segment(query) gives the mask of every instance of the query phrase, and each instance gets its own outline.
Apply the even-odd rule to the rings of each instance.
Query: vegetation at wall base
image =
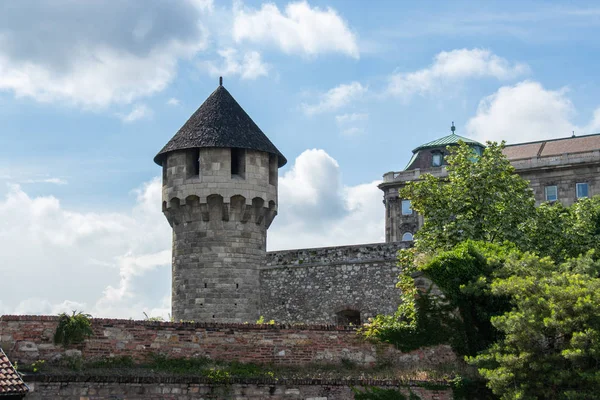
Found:
[[[409,395],[407,396],[402,393],[398,390],[394,389],[385,389],[374,387],[367,387],[360,389],[352,387],[352,390],[354,394],[354,399],[357,400],[418,400],[422,399],[409,389]]]
[[[533,194],[524,180],[518,176],[502,154],[502,144],[489,143],[482,156],[478,158],[465,143],[450,151],[447,179],[425,174],[420,181],[408,183],[399,195],[412,201],[412,208],[424,217],[424,225],[415,236],[415,248],[399,252],[399,264],[403,270],[397,285],[401,292],[401,305],[394,315],[373,317],[359,332],[368,338],[390,342],[405,351],[442,343],[450,344],[456,352],[475,366],[491,391],[502,400],[517,399],[600,399],[600,244],[600,196],[581,199],[568,208],[556,203],[534,208]],[[453,386],[456,398],[493,398],[476,382],[456,377]]]
[[[74,344],[82,343],[86,338],[93,335],[93,331],[91,325],[91,315],[80,312],[73,311],[71,316],[65,313],[59,314],[58,324],[53,339],[55,344],[60,344],[65,347]]]

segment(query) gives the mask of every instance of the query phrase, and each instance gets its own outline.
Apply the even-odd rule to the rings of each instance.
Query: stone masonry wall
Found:
[[[359,311],[362,322],[378,314],[392,314],[399,306],[399,291],[395,286],[400,269],[397,265],[397,251],[401,248],[405,248],[410,244],[397,242],[321,248],[279,251],[267,253],[267,261],[265,266],[261,268],[261,314],[268,320],[273,319],[279,323],[293,323],[302,322],[336,324],[337,313],[346,310]]]
[[[106,399],[122,399],[135,400],[142,399],[157,400],[168,399],[172,400],[211,399],[260,400],[266,399],[277,400],[287,399],[306,400],[346,400],[354,398],[350,386],[360,387],[361,382],[356,382],[309,380],[299,380],[284,382],[243,382],[226,385],[217,385],[203,382],[199,379],[182,378],[140,379],[129,377],[92,377],[70,376],[59,377],[47,376],[30,376],[25,378],[31,390],[26,399],[34,400],[39,399],[87,400]],[[452,400],[451,389],[427,389],[414,385],[410,390],[422,400]],[[366,384],[387,389],[398,389],[408,396],[409,387],[399,387],[386,382],[371,381]]]
[[[86,359],[120,356],[129,356],[138,361],[145,361],[148,354],[159,353],[175,358],[196,357],[206,357],[216,360],[250,362],[259,364],[306,365],[313,363],[340,363],[344,360],[350,360],[362,366],[372,366],[379,362],[384,362],[392,365],[409,367],[417,365],[422,368],[455,362],[456,358],[448,346],[440,346],[403,353],[386,344],[377,345],[362,340],[353,329],[331,326],[305,326],[230,324],[173,323],[107,319],[92,319],[93,335],[82,344],[67,349],[53,344],[52,339],[57,326],[58,316],[1,316],[0,321],[0,345],[13,362],[31,363],[41,359],[50,361],[58,359],[65,355],[80,355]]]

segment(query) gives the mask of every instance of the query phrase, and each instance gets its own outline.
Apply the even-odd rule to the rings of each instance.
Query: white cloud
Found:
[[[180,104],[180,100],[176,98],[169,98],[167,102],[167,105],[174,106],[179,106]]]
[[[131,111],[127,114],[117,114],[122,121],[126,123],[130,123],[139,120],[148,118],[152,115],[152,111],[149,107],[144,104],[136,104]]]
[[[336,123],[340,129],[342,133],[347,136],[351,136],[358,135],[364,133],[369,118],[369,114],[365,113],[348,113],[346,114],[338,115],[335,117]]]
[[[600,126],[600,108],[596,110],[591,121],[584,126],[579,126],[573,121],[576,114],[575,107],[567,96],[568,92],[566,88],[555,90],[547,90],[539,82],[525,81],[512,86],[501,87],[497,92],[481,100],[475,116],[468,121],[466,129],[469,137],[480,141],[491,140],[496,141],[505,140],[509,143],[518,143],[550,138],[567,137],[574,131],[578,134],[586,134],[595,132]]]
[[[359,51],[355,36],[344,21],[333,8],[323,10],[317,7],[311,7],[306,0],[287,4],[283,14],[276,5],[272,3],[263,4],[260,10],[246,9],[239,5],[236,7],[233,28],[233,36],[235,41],[239,43],[245,41],[262,44],[274,45],[286,53],[313,56],[326,53],[341,53],[355,58],[359,58]]]
[[[260,53],[253,51],[248,51],[244,53],[243,58],[239,55],[238,51],[232,48],[223,49],[217,52],[224,59],[220,65],[213,61],[201,62],[200,67],[205,69],[213,76],[225,76],[225,77],[238,75],[243,79],[247,79],[251,80],[256,79],[262,76],[267,76],[270,69],[270,66],[262,61]]]
[[[17,185],[11,185],[5,198],[0,201],[0,268],[3,284],[3,312],[34,313],[54,313],[76,309],[91,313],[96,316],[128,317],[143,318],[142,310],[163,309],[164,298],[169,295],[171,229],[160,211],[161,183],[157,178],[136,191],[136,204],[129,212],[111,213],[78,212],[65,209],[57,198],[50,196],[30,197]]]
[[[201,12],[212,12],[214,9],[214,1],[212,0],[189,0],[192,4],[198,8]]]
[[[115,103],[128,104],[137,99],[163,90],[175,76],[178,61],[191,57],[206,47],[207,32],[199,23],[202,12],[211,12],[212,1],[188,1],[169,4],[155,0],[140,2],[128,0],[108,3],[96,0],[58,4],[51,0],[29,1],[25,0],[0,6],[0,91],[10,91],[17,97],[28,97],[40,102],[62,102],[87,108],[101,108]]]
[[[311,115],[338,110],[343,107],[360,98],[368,91],[367,87],[355,81],[348,84],[342,84],[327,91],[319,96],[319,102],[315,104],[309,104],[303,103],[302,107],[306,115]]]
[[[589,124],[586,125],[583,129],[583,133],[589,133],[587,134],[596,133],[600,133],[600,107],[594,111],[593,117]]]
[[[396,73],[391,76],[387,91],[391,94],[407,99],[416,94],[423,95],[437,92],[450,82],[454,83],[470,78],[493,78],[501,80],[511,79],[529,72],[529,68],[526,64],[518,63],[511,63],[505,59],[500,57],[485,49],[457,49],[448,52],[444,51],[437,54],[432,65],[427,68],[408,73]]]
[[[67,185],[68,183],[69,182],[64,179],[60,178],[46,178],[42,179],[28,179],[21,182],[24,183],[29,184],[42,183],[46,183],[60,185]]]
[[[380,180],[354,186],[345,186],[341,184],[339,164],[323,150],[312,149],[305,151],[296,158],[294,166],[279,178],[279,199],[278,214],[269,230],[268,245],[270,250],[370,243],[384,241],[384,209],[381,202],[382,193],[378,187]]]

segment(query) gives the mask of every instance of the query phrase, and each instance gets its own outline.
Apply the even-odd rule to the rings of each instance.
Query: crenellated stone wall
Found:
[[[329,324],[344,323],[342,313],[348,311],[359,312],[361,323],[378,314],[392,314],[399,306],[399,292],[395,285],[401,270],[397,265],[397,250],[408,247],[409,243],[396,242],[280,251],[267,253],[266,265],[261,268],[261,313],[265,318],[284,323],[299,323],[303,322]]]

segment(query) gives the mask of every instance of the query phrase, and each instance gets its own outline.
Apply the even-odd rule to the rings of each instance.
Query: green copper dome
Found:
[[[449,145],[458,145],[459,141],[462,141],[468,144],[476,145],[481,147],[485,147],[484,145],[474,140],[452,133],[452,134],[446,136],[424,144],[419,146],[413,150],[413,154],[420,150],[425,149],[439,147],[445,147]]]
[[[475,148],[484,149],[484,145],[474,140],[455,134],[456,129],[453,122],[451,128],[451,134],[419,146],[413,150],[413,154],[404,170],[409,170],[417,168],[431,168],[431,161],[427,161],[432,153],[438,153],[444,149],[448,146],[457,146],[461,141]]]

